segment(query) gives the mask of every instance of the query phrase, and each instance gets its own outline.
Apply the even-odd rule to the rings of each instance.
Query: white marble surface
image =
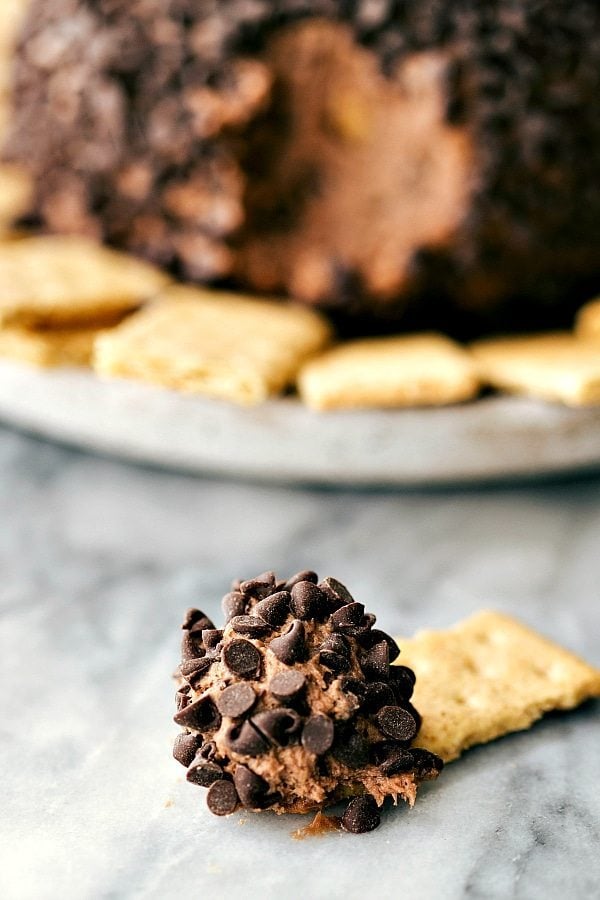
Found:
[[[232,574],[252,574],[272,565],[285,573],[309,566],[346,581],[392,633],[445,625],[485,605],[513,613],[600,664],[600,480],[498,490],[391,494],[315,491],[198,479],[135,467],[63,449],[0,429],[1,582],[0,675],[2,686],[0,896],[4,899],[169,898],[401,898],[405,900],[454,900],[458,898],[588,898],[600,896],[600,706],[592,703],[573,714],[550,717],[532,730],[470,752],[424,790],[414,810],[390,809],[378,831],[362,837],[337,834],[296,843],[289,835],[297,821],[265,815],[216,819],[205,810],[202,791],[182,781],[183,769],[170,758],[172,695],[170,673],[176,661],[180,612],[195,603],[214,615]]]

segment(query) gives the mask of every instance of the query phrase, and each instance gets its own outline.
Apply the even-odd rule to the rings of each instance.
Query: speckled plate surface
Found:
[[[464,405],[438,409],[378,410],[326,413],[312,413],[291,397],[273,401],[252,410],[200,397],[188,396],[133,382],[99,380],[87,370],[62,369],[41,371],[14,362],[0,361],[0,416],[3,420],[49,438],[143,462],[180,470],[238,475],[271,480],[312,483],[396,486],[460,483],[554,474],[600,467],[600,407],[576,410],[523,398],[490,396]]]

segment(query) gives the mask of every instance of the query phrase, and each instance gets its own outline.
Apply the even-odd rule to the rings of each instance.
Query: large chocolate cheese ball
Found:
[[[7,155],[28,165],[38,179],[35,214],[50,230],[92,233],[167,265],[182,277],[203,281],[229,280],[265,292],[282,292],[343,313],[414,323],[483,327],[553,325],[568,318],[584,296],[600,284],[600,4],[593,0],[180,0],[34,0],[17,55],[13,128]]]

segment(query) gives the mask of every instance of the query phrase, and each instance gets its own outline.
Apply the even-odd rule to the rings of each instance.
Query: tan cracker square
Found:
[[[169,280],[167,275],[151,265],[82,238],[62,236],[41,236],[0,244],[0,324],[28,326],[69,326],[99,322],[135,308],[146,299],[156,294]]]
[[[527,729],[547,711],[574,708],[588,698],[600,696],[600,672],[558,645],[534,632],[513,618],[496,612],[483,611],[447,630],[419,632],[413,639],[398,639],[402,651],[398,662],[411,667],[417,678],[413,702],[423,717],[423,724],[415,743],[434,752],[447,762],[456,758],[465,750],[473,745],[487,742],[511,732]]]
[[[96,343],[95,368],[100,375],[141,379],[186,392],[202,393],[247,405],[256,404],[281,391],[294,380],[299,367],[306,358],[319,351],[330,339],[330,328],[321,316],[305,308],[197,288],[175,286],[166,290],[157,301],[134,315],[116,329],[101,336]]]
[[[485,340],[474,343],[471,349],[478,366],[482,380],[496,388],[575,406],[600,404],[600,346],[592,341],[580,339],[567,331],[535,336]]]
[[[449,404],[470,399],[478,393],[479,381],[473,364],[467,352],[448,338],[433,333],[407,336],[359,340],[339,345],[305,365],[299,375],[298,388],[303,401],[310,407],[317,410],[369,407],[401,407]]]
[[[29,329],[16,326],[6,326],[0,329],[0,356],[42,367],[71,366],[90,366],[95,338],[106,328],[94,327],[47,329]]]

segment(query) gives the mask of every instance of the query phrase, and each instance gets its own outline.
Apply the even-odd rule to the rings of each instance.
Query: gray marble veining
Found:
[[[444,626],[484,606],[513,613],[600,665],[600,480],[531,487],[420,493],[332,492],[197,479],[125,465],[39,442],[7,430],[0,430],[0,555],[2,563],[0,637],[2,802],[0,808],[0,896],[9,900],[104,898],[327,898],[397,897],[406,900],[455,900],[459,898],[592,898],[600,895],[600,707],[592,702],[573,714],[550,716],[532,730],[474,750],[447,768],[438,782],[425,787],[414,810],[390,809],[378,831],[359,838],[336,834],[297,843],[289,835],[298,822],[266,815],[215,819],[205,809],[202,791],[184,783],[181,768],[170,758],[172,687],[169,676],[176,662],[179,618],[185,606],[196,604],[218,617],[219,599],[232,576],[274,567],[285,573],[309,566],[346,581],[392,633]]]

